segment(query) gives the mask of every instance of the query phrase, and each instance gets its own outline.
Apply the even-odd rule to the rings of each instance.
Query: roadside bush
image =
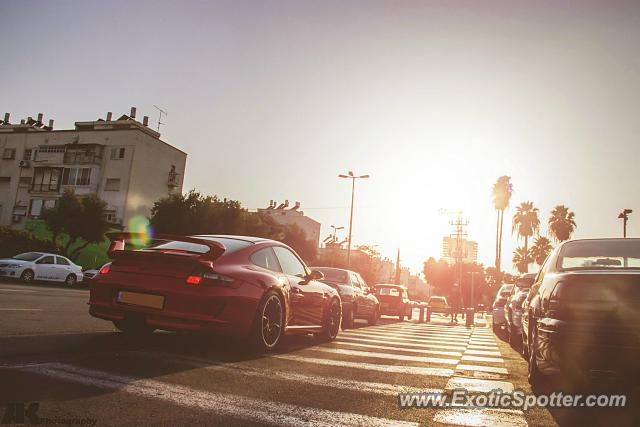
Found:
[[[61,253],[61,248],[57,245],[48,240],[39,239],[29,232],[22,230],[16,230],[5,227],[0,227],[0,258],[7,258],[23,252],[38,251],[54,253]]]

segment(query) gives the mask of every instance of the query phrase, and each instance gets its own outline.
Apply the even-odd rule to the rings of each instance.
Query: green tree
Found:
[[[533,245],[530,250],[529,254],[531,258],[535,261],[535,263],[541,266],[544,262],[549,254],[553,249],[551,242],[547,237],[541,236],[535,240]]]
[[[492,189],[492,198],[494,206],[497,212],[496,237],[496,245],[495,266],[499,271],[501,268],[501,260],[502,238],[503,222],[505,209],[508,208],[512,194],[512,186],[509,176],[500,176],[497,180]]]
[[[528,266],[530,255],[526,249],[522,247],[518,247],[514,252],[512,260],[514,266],[519,273],[526,273],[528,270]]]
[[[558,243],[569,239],[577,226],[575,220],[575,213],[571,211],[565,205],[558,205],[551,210],[548,224],[550,233]]]
[[[42,212],[42,217],[52,235],[52,243],[57,244],[58,238],[65,233],[68,237],[64,246],[64,252],[70,258],[75,260],[79,253],[90,244],[102,242],[105,234],[111,226],[105,218],[106,203],[95,195],[81,196],[76,195],[73,191],[68,190],[58,200],[55,207],[46,209]]]
[[[538,208],[535,208],[532,202],[522,202],[516,209],[516,213],[514,214],[512,226],[512,233],[517,231],[518,237],[524,238],[524,245],[522,253],[526,258],[521,261],[525,263],[525,272],[528,272],[529,257],[529,248],[528,246],[529,238],[538,234],[540,225],[539,214]]]

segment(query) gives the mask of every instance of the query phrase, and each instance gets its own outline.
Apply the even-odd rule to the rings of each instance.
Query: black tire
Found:
[[[342,316],[342,308],[339,300],[333,299],[330,303],[324,322],[323,328],[321,332],[315,335],[316,340],[319,342],[326,342],[333,341],[339,333]]]
[[[531,345],[528,352],[529,354],[528,372],[527,376],[529,384],[535,389],[539,388],[544,385],[546,379],[537,366],[536,358],[535,356],[536,352],[535,349],[537,337],[536,336],[535,327],[531,330],[530,339]]]
[[[498,335],[500,330],[499,326],[497,325],[492,321],[492,329],[495,334]]]
[[[400,322],[404,321],[405,316],[403,315],[405,314],[400,314],[398,317]]]
[[[408,307],[408,311],[407,320],[412,320],[413,308],[410,304]]]
[[[150,336],[156,329],[147,325],[142,321],[137,321],[117,320],[112,322],[116,328],[128,336],[137,337],[141,337]]]
[[[77,285],[77,276],[74,274],[69,274],[65,280],[65,285],[67,285],[69,287],[73,287]]]
[[[25,270],[24,270],[20,277],[21,281],[25,283],[29,283],[33,282],[35,275],[32,269],[27,269]]]
[[[342,328],[343,330],[348,329],[350,329],[354,327],[354,313],[355,309],[352,305],[352,308],[345,308],[344,310],[342,322]]]
[[[519,336],[516,332],[515,334],[514,328],[510,326],[509,328],[508,326],[508,340],[509,344],[513,347],[515,347],[520,344],[519,343],[519,339],[518,341]]]
[[[525,339],[524,330],[521,337],[521,343],[522,347],[521,348],[521,352],[525,360],[528,360],[529,358],[529,351],[527,343],[526,344]]]
[[[262,353],[271,351],[276,348],[283,335],[285,314],[282,299],[278,293],[274,291],[270,291],[266,293],[258,307],[251,337],[251,346],[254,351]]]
[[[376,306],[375,306],[372,312],[372,314],[370,318],[368,320],[368,325],[372,326],[377,324],[378,321],[380,317],[380,312],[378,307]]]

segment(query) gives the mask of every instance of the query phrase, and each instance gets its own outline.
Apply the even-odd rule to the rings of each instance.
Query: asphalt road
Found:
[[[335,342],[319,345],[310,337],[286,337],[278,351],[267,356],[251,355],[224,338],[193,334],[157,333],[146,339],[134,341],[115,331],[110,323],[89,317],[87,305],[88,291],[40,284],[26,286],[15,283],[0,283],[0,418],[11,407],[11,414],[22,413],[19,405],[37,402],[36,415],[50,424],[119,426],[128,425],[405,425],[636,425],[639,408],[636,388],[631,390],[627,409],[592,410],[583,408],[558,410],[534,409],[525,412],[505,409],[423,408],[399,409],[398,393],[406,391],[443,391],[462,387],[473,391],[523,389],[530,393],[526,380],[526,364],[515,350],[494,335],[482,318],[474,328],[449,324],[445,318],[436,316],[428,324],[384,318],[376,327],[358,323],[355,329],[341,332]]]

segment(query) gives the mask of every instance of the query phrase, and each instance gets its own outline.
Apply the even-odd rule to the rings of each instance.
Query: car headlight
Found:
[[[5,268],[17,269],[15,268],[19,268],[22,266],[18,264],[9,264],[5,266],[7,267]]]

